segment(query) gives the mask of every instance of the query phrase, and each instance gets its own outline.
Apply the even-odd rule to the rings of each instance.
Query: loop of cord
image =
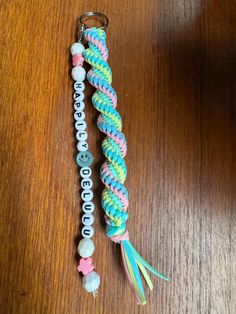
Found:
[[[102,194],[102,206],[105,212],[106,228],[106,233],[109,238],[116,243],[120,243],[123,263],[126,275],[138,302],[142,305],[146,303],[143,286],[140,275],[140,270],[149,287],[152,291],[153,285],[149,276],[146,270],[147,269],[164,280],[168,280],[168,278],[150,266],[137,252],[129,240],[129,235],[126,229],[126,222],[128,218],[127,208],[129,204],[128,199],[128,192],[124,184],[127,174],[126,164],[124,158],[127,151],[127,146],[125,137],[122,131],[122,123],[120,115],[116,109],[117,103],[117,97],[116,93],[111,85],[112,79],[112,72],[107,62],[108,56],[108,49],[106,43],[106,34],[104,30],[93,27],[85,30],[84,37],[88,43],[88,47],[83,53],[84,60],[91,65],[91,69],[87,72],[87,78],[90,84],[96,88],[96,92],[92,95],[92,102],[94,106],[100,113],[97,121],[97,125],[100,131],[107,135],[102,143],[102,149],[106,159],[101,168],[100,173],[101,179],[105,187]]]
[[[124,185],[127,174],[126,164],[124,158],[126,154],[127,148],[125,136],[122,132],[122,123],[121,118],[116,109],[117,103],[117,95],[111,85],[112,77],[112,72],[107,62],[108,54],[108,50],[106,46],[106,33],[102,30],[96,28],[92,28],[85,31],[84,36],[88,43],[89,48],[84,51],[85,60],[92,66],[91,70],[87,72],[87,80],[97,89],[92,98],[93,105],[100,113],[97,121],[97,125],[100,131],[106,134],[106,136],[102,143],[102,149],[106,159],[102,166],[100,171],[101,179],[105,186],[102,196],[102,206],[107,216],[106,221],[109,226],[107,229],[107,235],[112,238],[115,235],[123,235],[126,231],[126,222],[128,218],[127,210],[128,204],[128,192]]]

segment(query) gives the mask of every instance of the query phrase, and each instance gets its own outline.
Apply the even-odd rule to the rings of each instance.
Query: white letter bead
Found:
[[[74,88],[77,92],[81,92],[84,91],[85,87],[85,84],[82,82],[78,82],[77,80],[74,84]]]
[[[90,190],[83,190],[81,194],[81,197],[84,202],[87,202],[92,200],[93,196],[93,192]]]
[[[95,271],[91,271],[93,272],[90,272],[82,278],[83,288],[88,292],[89,292],[93,293],[97,291],[100,285],[100,277]]]
[[[80,111],[84,110],[85,106],[84,102],[82,101],[77,101],[79,102],[75,102],[74,105],[74,109],[77,110],[82,110]]]
[[[88,202],[84,202],[82,206],[82,209],[84,213],[92,213],[94,211],[94,207],[95,207],[93,202],[89,201]]]
[[[85,48],[84,47],[81,43],[75,42],[77,43],[72,44],[71,48],[70,49],[72,55],[78,54],[82,54],[82,52],[83,52]]]
[[[93,183],[91,179],[89,178],[85,178],[81,180],[81,187],[86,190],[91,189],[93,185]]]
[[[77,148],[79,152],[83,152],[88,150],[88,145],[86,141],[79,141],[77,144]]]
[[[71,74],[73,79],[76,81],[82,81],[84,80],[86,76],[86,72],[84,68],[80,66],[76,66],[74,67],[73,68]]]
[[[80,120],[84,120],[85,116],[85,113],[82,111],[75,111],[74,115],[74,119],[77,121]]]
[[[81,120],[77,120],[79,121],[76,121],[75,126],[76,130],[80,131],[84,131],[85,130],[87,125],[85,121]]]
[[[84,94],[85,93],[81,92],[76,91],[73,95],[73,97],[75,101],[83,101],[84,99]]]
[[[88,137],[87,132],[85,131],[77,131],[76,136],[77,140],[80,141],[86,141]]]
[[[88,238],[83,238],[85,239],[80,240],[77,250],[79,255],[84,258],[87,258],[93,255],[95,248],[93,241],[94,240],[92,240]]]
[[[82,167],[80,170],[80,175],[82,178],[86,178],[90,177],[92,172],[91,168],[86,166],[87,167]]]
[[[92,226],[85,226],[83,227],[81,232],[83,237],[87,239],[88,239],[92,238],[94,234],[94,230]]]
[[[91,214],[89,214],[85,213],[82,217],[82,222],[85,226],[89,226],[93,224],[94,220],[94,216]]]

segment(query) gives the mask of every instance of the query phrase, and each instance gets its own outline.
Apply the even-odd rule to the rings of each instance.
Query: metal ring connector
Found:
[[[104,29],[104,30],[108,27],[109,21],[106,15],[102,13],[98,12],[90,11],[92,12],[87,12],[81,15],[80,18],[80,23],[86,27],[84,28],[88,28],[89,26],[84,22],[87,20],[92,17],[96,17],[102,22],[102,26],[98,28],[100,29]]]
[[[81,42],[83,38],[83,34],[85,30],[86,29],[90,27],[85,23],[86,21],[87,20],[91,18],[98,18],[101,22],[102,24],[103,25],[98,28],[104,30],[108,27],[109,21],[106,15],[102,13],[93,11],[90,12],[87,12],[81,15],[79,21],[81,25],[79,32],[78,41]]]

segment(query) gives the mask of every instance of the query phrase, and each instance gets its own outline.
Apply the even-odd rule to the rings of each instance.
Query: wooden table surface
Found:
[[[235,92],[236,82],[236,6],[233,0],[202,1],[198,0],[134,1],[42,1],[1,1],[1,28],[0,125],[1,147],[0,276],[0,314],[68,314],[81,313],[127,314],[136,313],[183,314],[236,314],[236,108]],[[123,272],[119,248],[105,236],[103,213],[100,204],[102,185],[99,179],[99,169],[104,158],[101,151],[102,134],[97,130],[95,121],[98,114],[91,104],[92,88],[88,87],[86,94],[86,109],[90,147],[95,159],[93,170],[96,209],[95,216],[95,264],[102,281],[98,296],[94,299],[81,288],[81,277],[77,274],[76,248],[80,234],[81,206],[78,169],[75,163],[76,147],[73,114],[70,45],[76,40],[76,24],[80,14],[90,10],[97,10],[106,13],[110,20],[107,36],[110,53],[109,60],[113,73],[113,85],[119,96],[118,109],[121,114],[128,143],[128,153],[126,159],[128,170],[126,185],[130,193],[130,199],[128,227],[132,241],[142,256],[171,278],[169,284],[154,277],[154,289],[152,293],[146,292],[148,303],[145,307],[137,305]]]

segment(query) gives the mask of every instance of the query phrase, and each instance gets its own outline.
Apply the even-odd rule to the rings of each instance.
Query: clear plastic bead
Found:
[[[82,278],[83,286],[86,290],[88,292],[95,293],[98,289],[100,285],[100,277],[95,271],[91,271],[93,272],[90,272]]]
[[[70,50],[72,55],[81,54],[82,54],[85,48],[81,43],[77,42],[75,44],[74,42],[71,46]]]
[[[85,238],[80,240],[77,250],[79,255],[84,258],[87,258],[93,255],[95,248],[93,241],[94,240],[92,240],[88,238]]]

